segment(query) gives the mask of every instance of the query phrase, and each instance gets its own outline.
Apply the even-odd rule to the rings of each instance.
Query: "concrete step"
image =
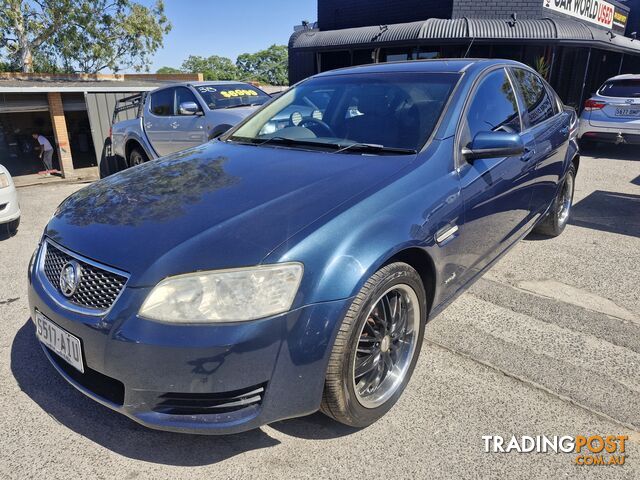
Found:
[[[640,348],[638,342],[640,327],[634,322],[610,317],[598,312],[587,311],[559,301],[541,297],[507,285],[482,280],[428,325],[426,336],[428,341],[492,367],[512,376],[540,387],[564,399],[578,404],[636,430],[640,429]]]

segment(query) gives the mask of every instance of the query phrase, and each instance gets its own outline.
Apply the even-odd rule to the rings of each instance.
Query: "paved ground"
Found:
[[[265,477],[386,478],[518,478],[531,477],[640,478],[640,155],[631,148],[601,152],[598,158],[584,158],[578,177],[574,218],[563,235],[555,240],[526,239],[468,292],[428,326],[423,353],[411,383],[398,405],[382,421],[358,432],[335,424],[318,414],[305,418],[286,421],[248,433],[227,437],[201,437],[149,431],[83,397],[56,375],[35,343],[26,301],[26,265],[43,227],[58,203],[80,185],[50,185],[20,189],[25,219],[17,236],[0,242],[0,478],[224,478]],[[534,435],[628,434],[625,466],[576,467],[573,454],[484,454],[482,435]]]

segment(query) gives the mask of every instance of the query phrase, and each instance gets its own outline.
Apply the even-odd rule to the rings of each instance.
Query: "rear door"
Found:
[[[145,109],[143,124],[147,137],[150,142],[152,147],[159,156],[167,155],[173,151],[172,141],[174,129],[172,125],[174,114],[175,102],[174,97],[175,91],[175,87],[171,87],[155,91],[149,95],[148,105]]]
[[[571,120],[569,113],[561,110],[554,93],[537,74],[529,70],[518,68],[512,68],[514,81],[524,106],[523,120],[525,125],[524,135],[531,137],[534,141],[533,153],[528,161],[532,170],[531,185],[533,190],[531,204],[532,215],[536,218],[545,212],[555,196],[558,184],[564,168],[564,162],[568,146]]]
[[[640,79],[619,79],[617,80],[609,80],[602,86],[595,98],[602,107],[591,110],[589,121],[592,126],[597,126],[612,127],[611,122],[617,123],[621,130],[640,130]]]
[[[170,125],[174,129],[173,138],[172,151],[180,151],[185,149],[203,144],[207,141],[207,132],[205,128],[206,121],[204,115],[180,114],[180,105],[183,103],[192,102],[200,106],[200,112],[203,113],[202,106],[194,94],[188,87],[175,87],[175,114]]]
[[[467,268],[465,277],[472,277],[480,271],[516,239],[526,227],[530,218],[530,204],[532,195],[531,180],[531,163],[527,161],[529,153],[523,155],[482,159],[467,162],[459,155],[459,172],[464,203],[464,223],[461,229]],[[470,103],[461,121],[457,150],[458,154],[465,147],[469,147],[474,137],[482,131],[504,131],[522,134],[522,124],[515,91],[510,78],[503,67],[486,73],[471,95]]]

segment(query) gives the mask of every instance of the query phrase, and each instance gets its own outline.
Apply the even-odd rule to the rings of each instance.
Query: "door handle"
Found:
[[[147,128],[148,129],[152,127],[154,125],[150,122],[146,122],[144,125],[146,129]]]
[[[521,161],[526,162],[530,160],[536,154],[535,149],[529,148],[525,148],[524,154],[520,157]]]
[[[179,127],[179,123],[177,122],[173,122],[169,125],[174,129],[177,129]]]

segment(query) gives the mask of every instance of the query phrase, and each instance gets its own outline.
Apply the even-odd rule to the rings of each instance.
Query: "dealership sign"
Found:
[[[602,0],[543,0],[544,7],[579,19],[593,23],[606,28],[620,30],[624,31],[626,24],[626,12],[618,10],[618,15],[616,19],[616,7],[612,4]],[[621,13],[624,17],[624,26],[620,25],[620,19]]]

